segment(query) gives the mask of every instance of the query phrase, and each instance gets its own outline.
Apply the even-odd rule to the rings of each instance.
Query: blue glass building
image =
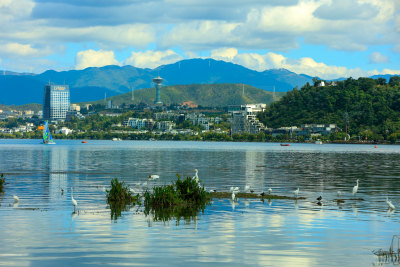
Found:
[[[70,91],[68,85],[60,85],[48,84],[50,85],[45,85],[44,89],[43,108],[43,119],[52,121],[59,120],[65,120],[67,112],[70,110]]]

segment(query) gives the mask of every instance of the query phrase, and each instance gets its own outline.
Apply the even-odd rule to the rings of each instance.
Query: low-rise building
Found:
[[[56,130],[55,133],[60,134],[69,135],[67,134],[73,133],[73,130],[66,127],[61,127],[61,128]]]
[[[156,128],[160,130],[161,131],[169,131],[175,127],[177,125],[171,121],[161,121],[156,123]]]

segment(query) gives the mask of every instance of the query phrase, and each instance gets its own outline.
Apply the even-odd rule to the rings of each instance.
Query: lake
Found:
[[[240,143],[149,141],[88,141],[87,145],[75,140],[56,140],[57,144],[50,146],[41,145],[39,140],[0,140],[0,173],[4,173],[7,182],[4,193],[0,193],[0,266],[62,266],[121,265],[156,266],[164,265],[183,266],[237,266],[356,266],[393,265],[393,263],[381,263],[372,251],[378,249],[388,249],[393,235],[400,234],[400,212],[387,210],[386,196],[400,209],[400,146],[389,145],[295,144],[285,147],[275,143]],[[193,176],[195,167],[199,170],[200,181],[208,190],[229,191],[230,186],[239,186],[242,190],[247,183],[257,193],[266,192],[270,186],[275,194],[291,197],[298,187],[303,200],[278,200],[240,199],[235,203],[228,199],[217,199],[202,212],[190,220],[154,221],[152,217],[144,215],[140,207],[133,207],[116,220],[111,219],[103,187],[109,187],[111,178],[118,178],[130,186],[145,182],[150,174],[159,174],[161,179],[149,182],[150,186],[171,183],[178,173],[183,176]],[[71,187],[78,204],[79,213],[74,213],[71,201]],[[354,198],[350,192],[359,178],[359,190]],[[337,191],[341,191],[344,203],[337,203]],[[14,204],[13,195],[20,197],[19,203]],[[322,195],[322,206],[318,205],[316,199]]]

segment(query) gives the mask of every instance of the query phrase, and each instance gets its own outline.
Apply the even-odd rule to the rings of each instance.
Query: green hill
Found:
[[[262,90],[248,85],[236,84],[193,84],[191,85],[182,85],[166,86],[161,88],[160,96],[163,103],[167,105],[174,104],[179,104],[184,102],[191,101],[198,105],[210,107],[219,107],[231,105],[237,105],[249,103],[273,103],[273,93],[268,91]],[[155,93],[155,88],[148,88],[146,89],[134,90],[134,99],[132,102],[132,92],[107,98],[107,100],[111,100],[113,105],[145,103],[150,104],[154,103]],[[93,104],[103,104],[104,100],[92,102],[86,102]],[[278,92],[276,94],[277,98],[286,93]]]
[[[360,78],[356,80],[351,78],[344,81],[336,82],[336,85],[320,86],[312,86],[307,84],[299,90],[295,89],[289,92],[278,101],[270,105],[265,112],[259,115],[259,119],[269,127],[275,128],[285,126],[298,126],[305,123],[333,123],[345,130],[346,120],[349,134],[365,136],[372,135],[379,135],[385,139],[390,135],[396,133],[400,133],[400,76],[392,76],[387,84],[384,78],[375,79],[367,78]]]

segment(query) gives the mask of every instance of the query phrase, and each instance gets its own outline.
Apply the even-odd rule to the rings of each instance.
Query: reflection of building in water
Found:
[[[61,199],[63,197],[61,194],[61,189],[64,189],[64,195],[66,194],[68,185],[67,177],[68,163],[68,150],[60,149],[52,149],[47,151],[47,164],[49,175],[49,200]]]
[[[246,151],[245,154],[245,184],[249,184],[254,189],[265,190],[263,189],[264,185],[264,178],[266,173],[265,162],[265,153],[261,152],[251,151]]]

